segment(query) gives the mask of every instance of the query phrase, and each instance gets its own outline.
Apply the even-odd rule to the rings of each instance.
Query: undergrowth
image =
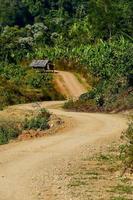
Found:
[[[49,121],[50,113],[44,109],[41,109],[37,115],[38,116],[35,116],[29,119],[25,119],[23,126],[23,129],[28,129],[28,130],[32,129],[35,130],[39,129],[40,130],[44,130],[49,128],[48,121]]]
[[[14,139],[18,137],[22,130],[22,126],[21,128],[20,124],[11,122],[4,122],[0,124],[0,145],[9,143],[9,141]]]
[[[15,121],[11,121],[9,120],[2,122],[4,121],[0,121],[0,145],[5,144],[10,142],[10,140],[16,139],[22,132],[24,130],[39,130],[45,130],[49,128],[48,122],[51,115],[47,110],[43,109],[39,109],[39,110],[34,116],[27,118],[23,121],[18,121],[20,122]]]
[[[133,173],[133,117],[132,115],[131,120],[127,129],[127,130],[122,133],[122,138],[124,142],[120,147],[121,151],[121,158],[123,162],[124,166],[123,174],[128,171],[132,173]]]

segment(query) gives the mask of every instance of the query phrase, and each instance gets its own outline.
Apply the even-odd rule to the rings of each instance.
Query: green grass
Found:
[[[72,181],[68,186],[69,187],[78,187],[82,186],[87,185],[86,181],[85,181],[78,179],[74,178],[76,179]]]
[[[128,185],[124,185],[120,184],[116,186],[110,191],[113,192],[121,194],[133,194],[133,186]]]
[[[98,176],[100,174],[98,172],[94,171],[87,171],[86,169],[85,174],[87,175],[94,176]]]
[[[117,161],[119,160],[119,159],[118,155],[116,155],[112,153],[110,154],[100,154],[97,158],[98,161],[103,161],[101,162],[105,161],[104,162],[112,163],[112,164]]]
[[[124,197],[121,196],[117,197],[113,197],[109,200],[131,200],[131,199]]]

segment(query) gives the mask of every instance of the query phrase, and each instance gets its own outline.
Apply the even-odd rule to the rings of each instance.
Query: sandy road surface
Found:
[[[61,93],[67,97],[68,98],[76,98],[80,96],[82,94],[88,91],[87,90],[85,83],[84,85],[81,83],[79,81],[73,73],[64,71],[56,71],[55,80],[57,87]]]
[[[126,128],[126,120],[122,117],[118,115],[96,114],[77,113],[71,112],[66,112],[58,108],[56,108],[57,104],[61,104],[63,102],[57,102],[45,103],[45,102],[41,105],[50,109],[50,111],[58,115],[61,115],[67,118],[71,121],[73,121],[73,126],[68,129],[61,134],[57,134],[53,136],[45,137],[28,141],[12,143],[8,145],[1,146],[0,149],[0,200],[72,200],[67,190],[66,175],[66,171],[68,166],[72,165],[73,159],[75,163],[80,155],[80,152],[85,153],[84,149],[86,145],[96,144],[99,139],[103,141],[104,144],[104,138],[108,139],[113,136],[118,137],[122,130]],[[33,109],[32,104],[22,105],[18,106],[18,108],[23,109]]]

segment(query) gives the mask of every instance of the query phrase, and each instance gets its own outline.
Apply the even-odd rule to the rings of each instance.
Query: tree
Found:
[[[13,1],[7,0],[0,0],[0,24],[3,26],[7,25],[11,26],[16,25],[23,26],[27,24],[28,23],[33,23],[33,18],[29,11],[28,12],[28,8],[20,1],[22,0],[11,0]]]

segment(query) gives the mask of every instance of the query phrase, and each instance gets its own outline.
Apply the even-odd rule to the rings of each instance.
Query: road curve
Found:
[[[13,143],[6,145],[0,147],[0,200],[67,200],[71,199],[68,195],[66,190],[63,189],[63,181],[65,185],[65,177],[64,173],[67,166],[78,154],[78,153],[82,147],[82,149],[87,145],[95,144],[100,138],[104,144],[104,139],[112,137],[114,135],[118,137],[122,130],[126,128],[126,120],[122,117],[118,115],[114,115],[90,113],[81,113],[67,112],[61,109],[57,108],[59,104],[62,104],[63,102],[45,102],[41,105],[48,108],[52,113],[65,117],[71,121],[73,121],[73,126],[68,129],[62,133],[47,137],[43,137],[41,138],[23,142],[19,142]],[[21,105],[17,107],[20,109],[34,109],[33,104],[26,105]],[[60,187],[60,180],[62,185]]]

